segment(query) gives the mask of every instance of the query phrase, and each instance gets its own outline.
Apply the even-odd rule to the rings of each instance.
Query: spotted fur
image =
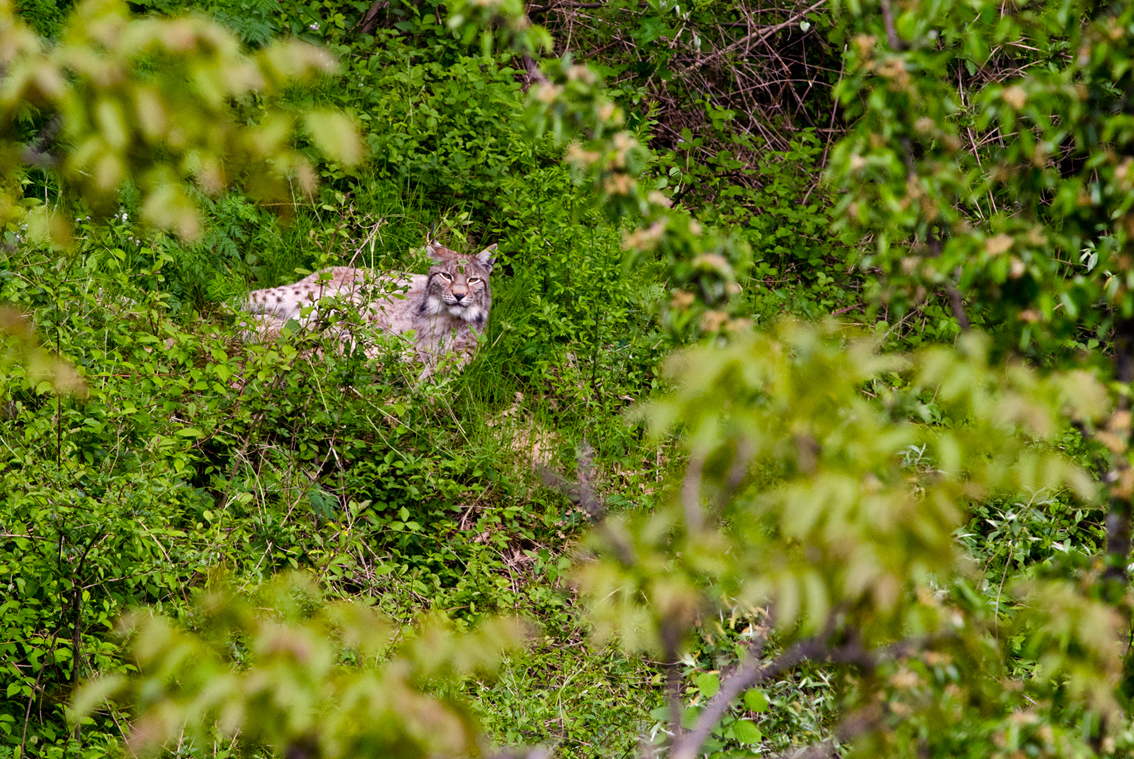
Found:
[[[267,339],[275,338],[290,320],[295,319],[305,328],[318,316],[321,300],[334,295],[356,308],[365,321],[381,330],[395,334],[412,333],[417,355],[426,367],[422,376],[428,376],[443,357],[450,356],[461,365],[471,359],[478,343],[477,337],[486,327],[491,305],[489,278],[495,260],[492,256],[495,244],[473,256],[461,254],[431,242],[427,248],[434,263],[427,274],[390,273],[378,274],[370,270],[347,267],[334,267],[317,272],[291,285],[254,291],[248,297],[245,308],[256,316],[256,336]],[[346,331],[341,337],[352,344],[355,336]]]

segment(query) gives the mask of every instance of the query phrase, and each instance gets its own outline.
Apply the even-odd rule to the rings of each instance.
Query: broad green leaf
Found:
[[[731,726],[736,739],[742,743],[749,745],[756,744],[763,740],[763,733],[756,724],[749,720],[739,720]]]
[[[704,697],[711,698],[716,695],[720,688],[720,684],[719,675],[715,673],[701,673],[696,676],[696,681],[698,688]]]
[[[762,690],[758,689],[750,689],[744,693],[744,702],[747,709],[755,713],[762,713],[767,711],[769,707],[769,703],[766,696]]]

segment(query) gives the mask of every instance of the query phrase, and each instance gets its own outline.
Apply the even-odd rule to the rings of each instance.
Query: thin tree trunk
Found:
[[[1103,577],[1126,584],[1129,579],[1127,570],[1131,547],[1131,509],[1134,479],[1125,451],[1118,451],[1116,455],[1114,464],[1107,477],[1110,488],[1109,508],[1106,520],[1107,537],[1106,541],[1107,567]],[[1116,323],[1114,340],[1116,379],[1126,387],[1134,380],[1134,318],[1122,318]],[[1111,431],[1121,436],[1128,446],[1130,439],[1130,425],[1128,420],[1124,429]],[[1119,401],[1119,411],[1128,411],[1130,404],[1128,399],[1124,394]]]

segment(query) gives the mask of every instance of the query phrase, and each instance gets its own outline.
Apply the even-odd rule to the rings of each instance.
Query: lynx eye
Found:
[[[481,278],[477,277],[471,277],[468,279],[468,283],[473,284],[477,283],[481,281]]]
[[[439,272],[439,276],[446,280],[447,281],[452,281],[452,278],[453,279],[451,275],[445,272]]]

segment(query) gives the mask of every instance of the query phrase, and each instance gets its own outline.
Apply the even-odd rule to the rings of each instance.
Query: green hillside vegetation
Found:
[[[643,2],[143,0],[25,1],[0,13],[0,551],[0,758],[128,755],[133,750],[197,757],[525,756],[612,757],[1127,755],[1134,745],[1131,664],[1129,386],[1134,377],[1134,132],[1129,112],[1134,8],[1076,3],[874,3]],[[330,264],[425,272],[427,239],[467,253],[497,243],[490,323],[471,365],[422,382],[412,361],[369,359],[316,329],[257,343],[243,329],[239,305],[249,290],[290,283]]]

